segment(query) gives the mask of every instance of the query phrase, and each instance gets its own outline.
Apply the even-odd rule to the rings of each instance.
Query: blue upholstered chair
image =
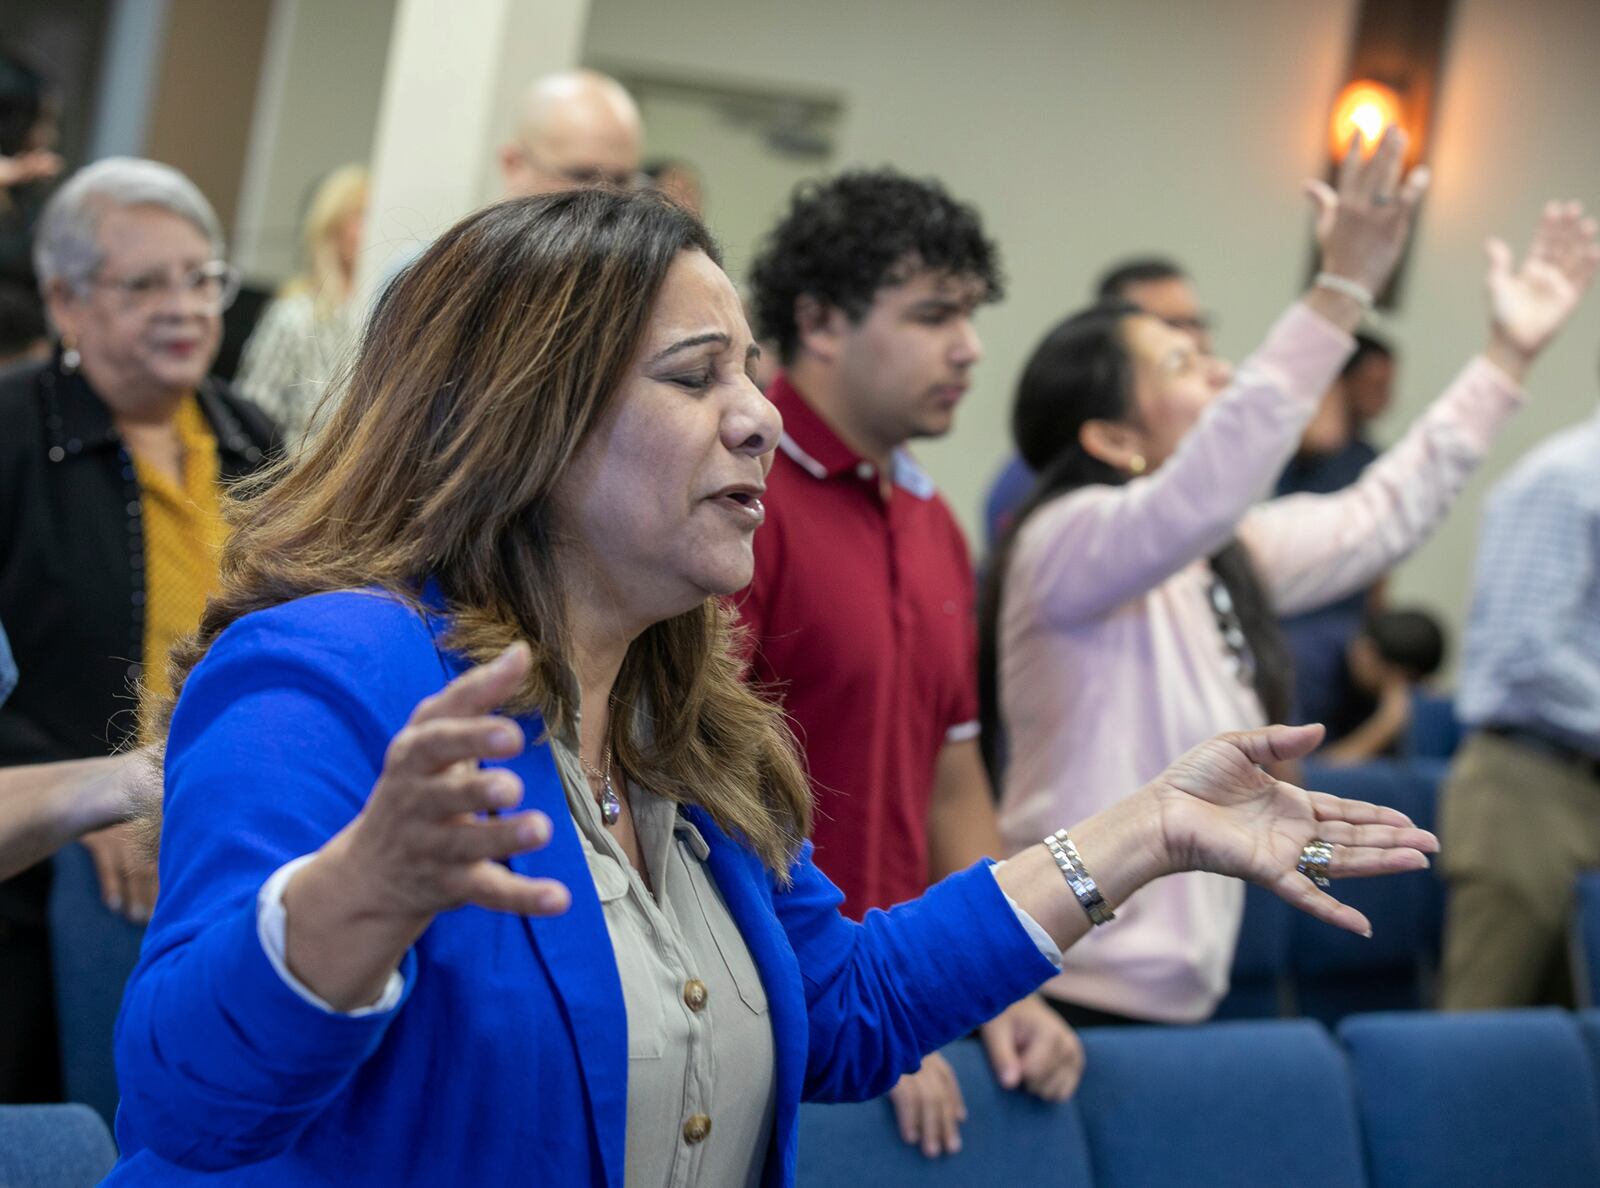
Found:
[[[1417,1009],[1430,1006],[1442,928],[1443,885],[1432,870],[1378,879],[1356,879],[1336,883],[1333,894],[1367,914],[1375,934],[1369,939],[1337,929],[1302,913],[1293,913],[1290,959],[1298,1012],[1333,1026],[1345,1015],[1358,1012]],[[1377,761],[1353,767],[1331,768],[1307,764],[1307,785],[1334,795],[1371,801],[1404,811],[1422,828],[1434,827],[1438,786],[1445,766],[1440,762]]]
[[[888,1100],[846,1105],[805,1105],[800,1114],[799,1185],[814,1188],[849,1185],[853,1188],[897,1188],[908,1183],[931,1188],[994,1184],[1060,1185],[1064,1188],[1090,1188],[1092,1183],[1081,1122],[1073,1104],[1051,1105],[1020,1091],[1005,1091],[998,1086],[980,1044],[963,1040],[943,1050],[958,1075],[970,1120],[962,1127],[962,1152],[931,1161],[900,1140]]]
[[[72,844],[55,855],[49,910],[58,1020],[66,1098],[92,1106],[109,1125],[113,1123],[119,1097],[113,1055],[113,1033],[125,983],[137,961],[144,930],[103,906],[92,858],[80,844]]]
[[[1087,1060],[1084,1080],[1076,1098],[1088,1139],[1096,1188],[1149,1188],[1152,1184],[1225,1185],[1231,1188],[1358,1188],[1365,1184],[1353,1099],[1345,1057],[1322,1026],[1303,1020],[1215,1023],[1196,1027],[1107,1028],[1083,1031]],[[1020,1178],[977,1182],[1037,1182]]]
[[[1577,1017],[1579,1028],[1591,1056],[1591,1065],[1596,1077],[1597,1084],[1600,1084],[1600,1010],[1591,1009],[1578,1012]]]
[[[59,1105],[22,1105],[0,1106],[0,1184],[7,1188],[90,1188],[108,1174],[116,1159],[116,1150],[106,1123],[91,1109],[81,1104]]]
[[[1451,1014],[1411,1013],[1351,1017],[1339,1027],[1353,1067],[1372,1188],[1525,1188],[1591,1188],[1600,1183],[1600,1092],[1575,1019],[1564,1011],[1546,1010]]]
[[[1575,888],[1572,963],[1577,1001],[1582,1007],[1600,1007],[1600,871],[1582,874],[1578,879]]]
[[[1449,760],[1454,754],[1463,738],[1463,728],[1457,716],[1452,698],[1417,690],[1412,699],[1412,720],[1402,747],[1407,758],[1420,759]]]
[[[1230,989],[1212,1017],[1217,1020],[1274,1018],[1291,1013],[1290,964],[1294,909],[1273,893],[1250,883],[1245,890],[1245,904],[1239,939],[1230,973]]]

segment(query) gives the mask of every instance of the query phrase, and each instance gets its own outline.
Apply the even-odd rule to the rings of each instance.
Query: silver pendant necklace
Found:
[[[589,776],[602,782],[603,787],[599,797],[599,807],[603,823],[608,826],[615,825],[620,818],[622,805],[613,785],[612,774],[612,744],[608,742],[604,756],[604,771],[597,770],[587,763],[580,754],[580,764]]]

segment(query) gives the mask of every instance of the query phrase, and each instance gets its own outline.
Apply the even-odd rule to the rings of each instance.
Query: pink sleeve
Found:
[[[1061,627],[1097,617],[1159,584],[1196,559],[1210,555],[1231,538],[1242,515],[1272,486],[1353,344],[1349,336],[1297,302],[1277,321],[1262,346],[1239,367],[1230,386],[1206,411],[1170,459],[1153,474],[1118,487],[1094,486],[1058,499],[1034,513],[1019,536],[1010,572],[1026,575],[1026,590],[1014,584],[1007,599],[1033,598],[1044,620]]]
[[[1365,588],[1422,544],[1443,519],[1506,420],[1521,407],[1526,395],[1504,372],[1480,357],[1470,361],[1443,395],[1417,420],[1401,441],[1374,461],[1353,486],[1329,495],[1297,495],[1271,501],[1251,511],[1240,527],[1240,534],[1279,614],[1293,614],[1321,606]]]

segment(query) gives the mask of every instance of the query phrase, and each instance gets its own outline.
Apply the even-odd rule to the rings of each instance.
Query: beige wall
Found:
[[[1169,251],[1188,263],[1221,323],[1219,346],[1235,358],[1249,350],[1305,277],[1307,230],[1298,183],[1322,165],[1325,114],[1342,72],[1355,6],[1348,0],[1288,4],[1269,0],[1130,0],[1114,5],[1038,0],[976,5],[967,0],[814,0],[803,6],[758,0],[731,7],[716,0],[593,0],[585,56],[666,69],[729,72],[837,90],[847,103],[840,163],[887,163],[942,177],[954,191],[978,204],[1006,254],[1010,299],[980,318],[987,354],[954,434],[919,449],[971,533],[976,528],[982,491],[1007,449],[1004,426],[1011,385],[1032,345],[1051,322],[1083,299],[1093,276],[1111,257],[1149,248]],[[1383,431],[1392,436],[1482,340],[1481,237],[1495,228],[1524,241],[1541,199],[1557,192],[1600,202],[1600,159],[1592,127],[1600,96],[1592,49],[1600,43],[1600,5],[1554,0],[1459,0],[1432,155],[1437,177],[1412,263],[1404,311],[1391,324],[1404,354],[1401,401]],[[1536,372],[1538,399],[1494,457],[1488,473],[1499,472],[1526,445],[1593,408],[1597,301],[1592,299],[1575,328]],[[1399,575],[1397,592],[1434,603],[1460,622],[1473,549],[1479,481],[1451,525]]]
[[[310,191],[319,179],[342,164],[368,160],[372,145],[396,0],[276,0],[237,225],[237,259],[250,275],[281,281],[299,267],[298,227]]]
[[[239,194],[271,0],[230,0],[224,5],[205,0],[170,0],[166,18],[166,41],[146,130],[145,155],[183,170],[209,198],[225,228],[232,225]]]

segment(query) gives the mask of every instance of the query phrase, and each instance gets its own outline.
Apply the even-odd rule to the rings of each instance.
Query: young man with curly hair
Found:
[[[784,369],[766,393],[783,413],[785,432],[771,473],[753,583],[739,601],[752,637],[752,676],[781,699],[802,744],[816,800],[816,862],[846,893],[845,910],[855,916],[918,896],[934,879],[1001,853],[993,799],[978,747],[974,578],[964,538],[945,502],[905,448],[909,440],[947,434],[982,351],[972,319],[978,307],[1001,296],[1000,261],[975,212],[934,184],[881,170],[850,173],[801,187],[752,268],[750,287],[761,336],[775,344]],[[1043,1002],[1032,997],[981,1029],[997,1078],[1053,1101],[1071,1096],[1083,1064],[1078,1039]],[[891,1092],[903,1137],[931,1156],[958,1149],[962,1098],[949,1064],[935,1055]]]

